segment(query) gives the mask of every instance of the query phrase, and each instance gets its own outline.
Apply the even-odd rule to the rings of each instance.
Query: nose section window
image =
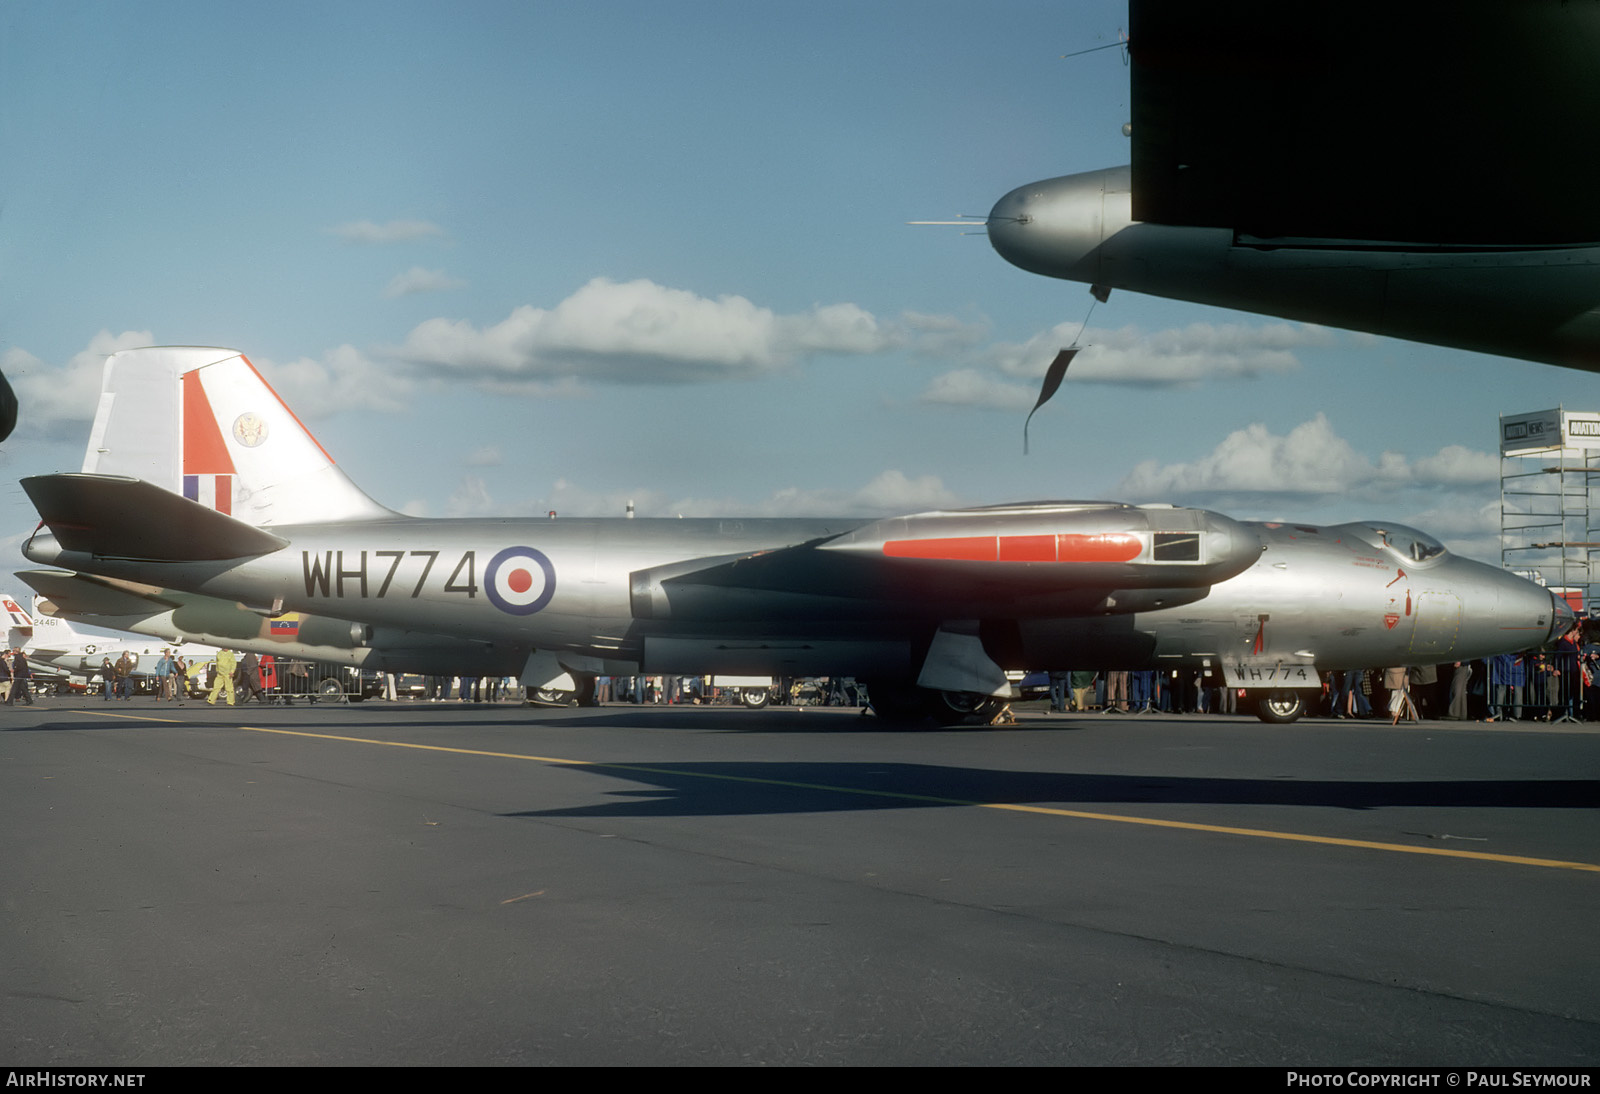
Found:
[[[1153,560],[1159,562],[1200,562],[1200,534],[1196,532],[1157,532],[1153,534],[1152,555]]]

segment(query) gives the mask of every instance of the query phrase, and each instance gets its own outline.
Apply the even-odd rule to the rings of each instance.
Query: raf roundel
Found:
[[[556,586],[556,575],[550,560],[540,551],[525,545],[504,548],[492,557],[485,571],[484,590],[491,603],[501,611],[514,615],[532,615],[548,605],[554,594]]]

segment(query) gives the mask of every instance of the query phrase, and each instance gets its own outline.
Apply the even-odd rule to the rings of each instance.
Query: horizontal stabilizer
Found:
[[[118,587],[123,583],[62,570],[30,570],[15,573],[54,607],[71,616],[120,616],[143,615],[176,607],[176,602],[151,594]],[[134,586],[141,590],[151,588],[147,586]]]
[[[63,549],[104,558],[179,562],[220,561],[272,553],[288,545],[283,539],[141,480],[101,475],[61,474],[22,479],[22,486]]]

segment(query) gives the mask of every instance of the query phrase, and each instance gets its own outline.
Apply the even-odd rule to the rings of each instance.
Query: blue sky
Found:
[[[15,480],[80,466],[104,353],[140,344],[225,344],[249,354],[355,480],[385,505],[427,515],[616,514],[633,498],[641,515],[882,513],[1033,498],[1091,497],[1202,504],[1241,518],[1405,519],[1480,557],[1495,557],[1497,415],[1545,408],[1600,409],[1600,377],[1121,293],[1096,308],[1084,339],[1095,347],[1031,426],[1031,455],[1022,455],[1022,422],[1044,367],[1089,312],[1087,287],[1028,275],[1004,263],[980,236],[904,222],[984,213],[1002,193],[1031,180],[1127,163],[1128,80],[1116,49],[1063,61],[1061,54],[1117,40],[1124,3],[365,3],[242,5],[11,0],[0,20],[0,364],[22,397],[23,425],[0,449],[0,561],[23,564],[16,548],[37,519]]]

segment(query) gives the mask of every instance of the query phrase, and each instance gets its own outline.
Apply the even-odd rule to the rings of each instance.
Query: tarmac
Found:
[[[1059,715],[1024,708],[1015,727],[897,732],[852,710],[610,706],[588,710],[417,702],[235,708],[62,697],[0,712],[0,1066],[615,1064],[1237,1064],[1283,1066],[1593,1066],[1600,1062],[1600,732],[1586,726],[1419,724],[1307,720],[1282,728],[1243,718]]]

